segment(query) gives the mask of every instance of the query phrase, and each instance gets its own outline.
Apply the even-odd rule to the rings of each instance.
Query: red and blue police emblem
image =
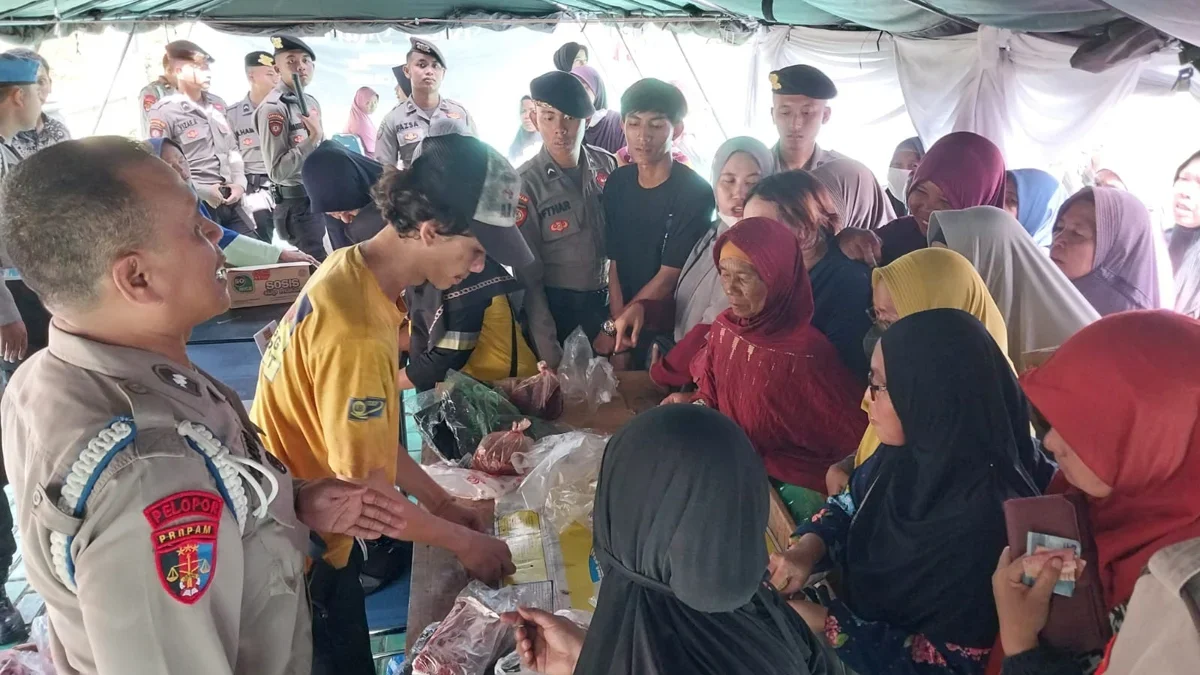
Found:
[[[181,603],[190,605],[198,602],[211,585],[216,573],[218,536],[223,502],[219,496],[208,492],[189,491],[174,494],[144,509],[144,514],[152,529],[151,537],[159,578],[164,588],[170,596]]]

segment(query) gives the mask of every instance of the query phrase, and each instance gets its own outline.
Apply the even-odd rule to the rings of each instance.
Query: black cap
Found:
[[[837,97],[837,88],[831,79],[817,68],[807,65],[791,65],[770,73],[770,82],[773,93],[783,95],[801,95],[820,100],[829,100]]]
[[[447,63],[444,57],[438,48],[431,42],[415,37],[410,38],[412,52],[413,51],[434,57],[445,69],[447,67]]]
[[[596,111],[589,95],[581,80],[570,73],[555,70],[542,75],[530,82],[530,94],[535,103],[548,105],[567,115],[582,119],[592,116]]]
[[[244,59],[245,67],[247,68],[263,66],[274,66],[275,62],[273,57],[270,53],[263,51],[255,51],[247,54]]]
[[[178,40],[167,44],[165,48],[166,56],[171,59],[190,61],[205,61],[210,63],[215,60],[212,56],[193,42],[185,40]]]
[[[404,66],[396,66],[391,68],[398,85],[407,96],[411,96],[412,92],[412,84],[410,79],[404,72]]]
[[[274,49],[274,55],[277,56],[281,53],[291,51],[301,51],[307,53],[313,61],[317,60],[314,52],[308,45],[298,38],[284,35],[271,36],[271,42]]]
[[[425,137],[421,145],[421,155],[413,162],[411,171],[416,188],[432,201],[469,223],[470,232],[480,241],[489,256],[504,265],[520,269],[535,260],[524,237],[516,225],[516,211],[522,184],[521,178],[505,158],[489,146],[476,138],[455,133],[445,135]]]

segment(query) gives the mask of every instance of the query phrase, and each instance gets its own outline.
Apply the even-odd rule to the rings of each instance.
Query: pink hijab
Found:
[[[367,112],[367,107],[371,100],[379,95],[369,87],[364,87],[358,89],[355,95],[345,133],[352,134],[358,137],[362,143],[366,156],[373,158],[374,156],[377,132],[376,127]]]

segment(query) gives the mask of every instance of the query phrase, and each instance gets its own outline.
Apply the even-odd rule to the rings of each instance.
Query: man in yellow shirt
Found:
[[[484,268],[486,256],[516,268],[532,262],[532,256],[514,222],[521,180],[505,159],[475,138],[451,135],[429,139],[421,157],[409,170],[386,172],[373,189],[374,200],[388,226],[366,242],[337,251],[325,261],[280,323],[264,355],[251,417],[264,431],[268,448],[299,478],[338,477],[382,488],[398,486],[419,500],[405,515],[403,538],[452,550],[472,576],[492,583],[515,570],[505,543],[479,532],[488,528],[475,513],[456,504],[407,454],[399,444],[400,398],[397,386],[405,288],[429,283],[444,291]],[[362,589],[357,577],[362,555],[351,538],[322,534],[327,551],[313,565],[311,591],[314,610],[314,673],[373,674]]]

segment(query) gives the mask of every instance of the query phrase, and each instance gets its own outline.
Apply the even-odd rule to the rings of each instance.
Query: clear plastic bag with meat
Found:
[[[524,414],[547,420],[556,420],[563,414],[565,401],[558,375],[543,362],[538,362],[538,375],[526,378],[509,378],[495,382],[494,386],[499,390]]]
[[[515,646],[512,629],[501,621],[500,613],[514,611],[519,606],[536,606],[537,591],[529,585],[509,586],[493,590],[480,582],[474,580],[460,594],[450,612],[412,662],[414,675],[484,675],[495,660]]]
[[[524,434],[530,427],[529,419],[513,423],[511,430],[491,433],[484,437],[474,454],[472,468],[496,476],[515,476],[519,474],[512,464],[512,454],[529,452],[533,446],[533,441]]]

